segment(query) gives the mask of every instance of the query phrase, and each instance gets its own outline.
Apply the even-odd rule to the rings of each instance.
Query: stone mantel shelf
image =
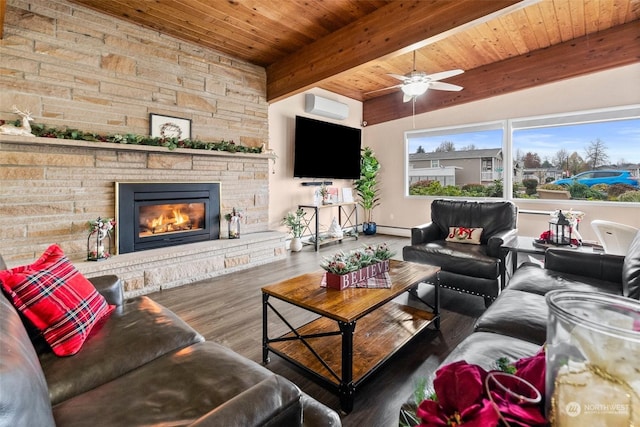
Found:
[[[276,155],[272,153],[254,153],[232,152],[198,149],[178,148],[171,150],[165,147],[151,146],[147,145],[125,144],[64,139],[7,135],[0,135],[0,143],[14,143],[28,145],[41,145],[61,146],[77,148],[120,150],[140,151],[149,152],[158,152],[166,154],[181,154],[210,156],[250,158],[275,159]]]

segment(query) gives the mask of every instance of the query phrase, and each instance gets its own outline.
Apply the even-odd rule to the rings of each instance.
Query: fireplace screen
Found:
[[[205,203],[181,203],[179,204],[155,204],[139,207],[139,237],[141,238],[169,233],[203,229],[204,227]]]
[[[116,190],[118,205],[118,245],[119,253],[123,253],[218,239],[220,218],[219,183],[117,183]]]

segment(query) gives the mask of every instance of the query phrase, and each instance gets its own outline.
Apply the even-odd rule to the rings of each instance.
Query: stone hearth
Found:
[[[95,262],[87,261],[74,263],[85,276],[90,277],[107,274],[115,274],[125,281],[126,297],[130,297],[179,286],[284,259],[287,253],[285,247],[286,233],[272,231],[243,235],[238,239],[225,239],[149,250],[119,255],[104,261]]]

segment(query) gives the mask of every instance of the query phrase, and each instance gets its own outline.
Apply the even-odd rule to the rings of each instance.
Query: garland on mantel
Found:
[[[248,147],[236,144],[232,141],[208,142],[188,139],[180,140],[176,138],[170,138],[152,137],[134,134],[123,134],[101,135],[76,129],[47,127],[43,124],[31,123],[31,132],[37,137],[77,140],[86,141],[142,145],[167,147],[170,151],[178,148],[199,149],[213,151],[239,152],[250,153],[262,153],[264,147]],[[20,127],[23,120],[19,119],[13,121],[7,121],[0,119],[0,125],[9,124]]]

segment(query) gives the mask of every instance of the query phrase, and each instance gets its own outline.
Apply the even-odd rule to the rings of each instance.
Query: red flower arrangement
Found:
[[[416,414],[421,420],[420,427],[447,427],[452,426],[485,427],[499,426],[501,420],[507,426],[531,427],[547,426],[548,423],[544,415],[545,363],[545,352],[541,351],[534,356],[521,359],[502,370],[487,371],[479,366],[460,361],[449,364],[438,370],[433,384],[435,393],[418,406]]]
[[[539,242],[547,244],[552,242],[551,236],[551,232],[547,230],[547,231],[542,232],[539,238]],[[574,238],[572,238],[570,243],[575,246],[579,246],[581,243],[578,239]]]

